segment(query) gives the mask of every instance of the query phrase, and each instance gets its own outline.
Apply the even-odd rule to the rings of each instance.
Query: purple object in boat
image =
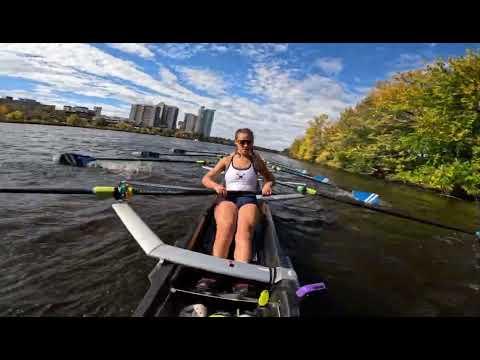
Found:
[[[310,293],[317,291],[325,290],[326,289],[326,285],[322,282],[318,283],[317,283],[305,285],[299,288],[296,292],[297,297],[302,298]]]

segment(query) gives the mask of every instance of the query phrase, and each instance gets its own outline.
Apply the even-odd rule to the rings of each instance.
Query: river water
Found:
[[[306,300],[302,308],[303,316],[480,316],[480,243],[473,237],[312,196],[300,199],[271,203],[281,242],[292,260],[302,284],[325,281],[329,290]],[[85,195],[0,194],[0,316],[130,316],[149,287],[147,276],[157,261],[147,257],[128,233],[111,208],[112,200],[97,200]],[[216,151],[230,151],[227,146],[180,139],[122,132],[68,127],[0,123],[0,187],[43,186],[90,188],[96,185],[114,185],[124,179],[199,187],[204,170],[194,164],[100,162],[102,167],[80,168],[58,165],[52,161],[53,155],[64,152],[78,152],[95,156],[129,157],[132,151],[144,150],[163,151],[176,148]],[[309,170],[313,174],[324,174],[341,187],[373,191],[381,195],[382,204],[415,216],[471,230],[479,228],[480,206],[476,203],[461,201],[411,187],[295,161],[276,154],[264,153],[264,157]],[[133,207],[150,227],[167,243],[191,236],[199,217],[208,204],[205,197],[138,197],[131,200]],[[293,176],[278,173],[283,180],[303,181]],[[287,192],[279,187],[276,192]]]

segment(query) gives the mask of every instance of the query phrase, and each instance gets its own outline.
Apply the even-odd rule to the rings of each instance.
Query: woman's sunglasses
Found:
[[[249,145],[253,142],[250,140],[238,140],[238,143],[243,146],[244,145]]]

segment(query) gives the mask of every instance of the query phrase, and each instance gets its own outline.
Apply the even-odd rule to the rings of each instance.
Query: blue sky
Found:
[[[332,44],[261,44],[213,44],[209,43],[139,44],[124,43],[106,44],[38,44],[0,44],[0,96],[29,97],[61,108],[65,105],[102,106],[104,114],[128,117],[131,103],[155,104],[162,102],[180,107],[178,120],[182,120],[185,112],[197,113],[200,106],[216,109],[211,135],[230,138],[238,127],[250,127],[256,135],[256,144],[280,150],[290,145],[295,138],[302,135],[313,117],[325,113],[335,119],[344,108],[354,105],[364,97],[377,81],[389,79],[394,73],[422,67],[436,59],[464,55],[467,49],[480,50],[480,44],[386,44],[378,43]]]

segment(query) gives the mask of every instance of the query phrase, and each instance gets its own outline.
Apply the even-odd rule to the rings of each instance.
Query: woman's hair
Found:
[[[235,136],[235,140],[237,139],[238,135],[238,134],[242,133],[246,133],[247,134],[251,137],[253,143],[254,139],[253,131],[248,128],[241,128],[237,130],[236,129]]]

